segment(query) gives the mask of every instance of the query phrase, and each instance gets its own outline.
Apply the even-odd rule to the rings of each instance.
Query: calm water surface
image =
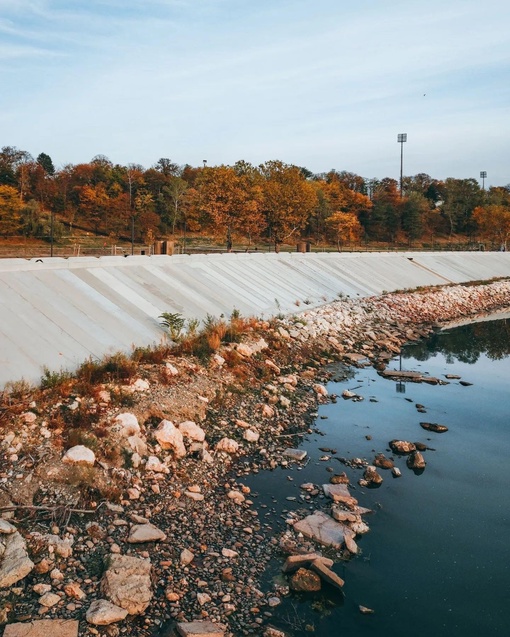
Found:
[[[337,474],[345,470],[351,478],[352,492],[362,505],[373,509],[374,513],[365,517],[371,531],[358,540],[362,555],[335,565],[335,570],[346,580],[343,597],[333,591],[313,597],[290,595],[278,609],[274,623],[295,635],[390,636],[478,637],[481,633],[497,637],[510,635],[509,572],[510,544],[510,394],[510,322],[499,320],[464,326],[436,334],[429,341],[411,346],[389,366],[395,369],[416,370],[444,379],[445,374],[457,374],[473,385],[463,387],[457,379],[444,386],[396,382],[383,379],[371,368],[355,370],[349,379],[328,384],[329,392],[340,395],[346,387],[365,397],[361,403],[339,399],[336,404],[321,405],[313,433],[301,444],[311,458],[305,468],[294,467],[257,474],[248,481],[259,503],[267,506],[265,518],[279,531],[285,528],[286,511],[327,508],[326,499],[302,500],[299,485],[309,481],[319,485],[329,481],[328,466]],[[424,452],[428,466],[420,476],[406,468],[405,458],[394,458],[403,475],[396,480],[388,471],[379,470],[385,480],[379,489],[363,489],[356,485],[363,471],[347,468],[336,458],[362,457],[372,462],[376,452],[388,453],[388,442],[395,438],[424,442],[434,449]],[[419,426],[420,420],[448,425],[449,431],[443,434],[428,433]],[[272,564],[267,574],[268,583],[279,575],[280,562]],[[325,455],[318,447],[336,448],[329,461],[319,460]],[[361,615],[357,607],[361,604],[376,610],[374,615]],[[427,413],[417,413],[416,403],[424,405]]]

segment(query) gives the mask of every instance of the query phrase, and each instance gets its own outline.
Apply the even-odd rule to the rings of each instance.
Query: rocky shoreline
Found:
[[[391,294],[365,299],[341,298],[335,303],[271,321],[251,321],[243,342],[221,345],[206,364],[189,355],[167,355],[159,362],[139,363],[128,381],[113,383],[90,383],[86,390],[70,378],[41,391],[16,382],[4,391],[0,415],[0,623],[5,624],[4,637],[36,636],[52,630],[56,636],[99,635],[169,636],[174,634],[243,635],[282,635],[270,626],[273,612],[289,589],[283,586],[261,591],[261,578],[269,560],[279,558],[290,579],[311,578],[310,571],[337,587],[333,563],[322,556],[310,526],[315,520],[290,519],[288,533],[275,538],[263,510],[256,506],[244,481],[248,474],[298,461],[293,450],[314,421],[310,416],[318,402],[332,400],[326,389],[328,362],[343,361],[349,365],[373,364],[382,371],[404,343],[427,336],[435,327],[510,307],[510,282],[503,280],[480,285],[456,286]],[[337,560],[356,553],[355,534],[367,531],[347,486],[340,478],[328,488],[334,506],[316,513],[342,526],[341,540],[330,544]],[[338,541],[339,526],[332,527]]]

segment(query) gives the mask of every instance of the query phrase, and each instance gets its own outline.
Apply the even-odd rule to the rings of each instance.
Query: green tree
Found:
[[[45,153],[40,153],[36,160],[39,165],[43,168],[46,174],[51,176],[55,174],[55,168],[52,161],[51,157]]]

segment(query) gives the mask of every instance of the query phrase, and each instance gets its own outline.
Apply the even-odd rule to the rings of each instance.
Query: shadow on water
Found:
[[[343,390],[355,388],[364,401],[341,400],[321,406],[312,432],[300,446],[308,452],[308,462],[260,473],[247,480],[264,520],[271,524],[277,537],[287,528],[286,519],[294,512],[303,517],[318,509],[329,511],[330,502],[322,495],[308,496],[299,485],[310,482],[318,486],[328,482],[333,473],[347,472],[353,495],[374,513],[365,517],[371,532],[356,539],[362,554],[334,565],[334,571],[345,580],[343,596],[328,589],[312,597],[290,594],[274,609],[272,623],[296,637],[313,634],[319,637],[335,635],[365,637],[376,635],[453,637],[477,637],[481,633],[497,637],[510,635],[510,611],[507,601],[509,567],[510,495],[507,478],[510,444],[508,379],[510,375],[510,322],[500,320],[468,325],[434,334],[429,340],[407,346],[402,353],[403,367],[441,378],[459,376],[444,385],[399,382],[384,379],[372,368],[358,369],[342,380],[341,370],[327,388],[339,396]],[[358,483],[364,471],[348,461],[361,457],[372,463],[377,452],[392,458],[403,476],[394,479],[389,471],[379,470],[384,479],[379,489],[361,488]],[[407,467],[406,458],[392,453],[387,443],[396,438],[423,443],[426,470],[414,471]],[[282,585],[282,559],[270,563],[264,584],[268,591]],[[424,420],[448,425],[448,432],[440,434],[422,429],[419,423]],[[361,615],[359,605],[375,609],[373,615]],[[395,359],[389,366],[398,369],[400,361]]]

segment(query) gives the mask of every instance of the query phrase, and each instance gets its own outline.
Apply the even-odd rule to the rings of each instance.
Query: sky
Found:
[[[36,156],[42,152],[50,155],[56,167],[87,162],[100,153],[118,164],[138,163],[148,168],[164,156],[179,164],[208,165],[231,164],[242,159],[256,165],[275,158],[320,173],[331,169],[352,171],[366,178],[400,177],[399,133],[408,133],[403,149],[404,175],[427,173],[435,178],[479,178],[481,170],[487,171],[486,186],[510,184],[510,2],[506,0],[271,0],[0,0],[0,146],[15,146]]]

